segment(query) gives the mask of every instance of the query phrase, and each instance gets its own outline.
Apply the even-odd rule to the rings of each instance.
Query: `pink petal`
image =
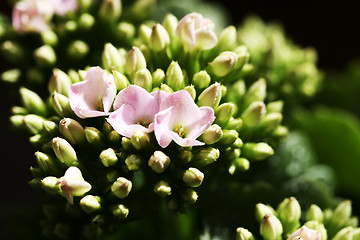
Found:
[[[171,130],[169,128],[169,122],[172,115],[173,107],[164,110],[155,115],[154,126],[154,130],[155,136],[159,145],[164,148],[166,147],[171,143],[172,139],[172,135],[170,134]]]
[[[178,145],[183,147],[196,146],[200,146],[206,144],[203,142],[199,142],[201,141],[196,140],[196,138],[183,138],[178,135],[178,134],[173,131],[170,131],[169,133],[172,138]]]
[[[188,126],[189,131],[187,135],[188,138],[195,138],[195,139],[200,136],[203,132],[209,128],[214,121],[215,119],[214,112],[213,108],[209,107],[200,107],[201,117],[195,122],[192,125]]]
[[[207,26],[206,26],[196,30],[195,35],[197,40],[196,41],[196,46],[200,47],[201,49],[206,50],[213,48],[217,43],[217,36],[214,31]]]

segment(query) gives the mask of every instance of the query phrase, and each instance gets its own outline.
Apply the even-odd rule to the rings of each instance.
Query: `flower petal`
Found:
[[[206,144],[203,142],[199,142],[201,141],[196,140],[196,138],[183,138],[178,135],[178,134],[173,131],[170,131],[169,133],[172,138],[178,145],[183,147],[196,146],[200,146]]]
[[[159,145],[164,148],[168,146],[171,143],[172,139],[172,135],[170,134],[171,130],[169,128],[169,121],[171,120],[172,112],[174,109],[173,107],[169,107],[169,108],[162,111],[155,115],[154,124],[154,130],[155,136]]]
[[[187,137],[189,138],[193,138],[195,139],[200,136],[203,132],[209,128],[214,121],[215,119],[214,112],[213,108],[209,107],[200,107],[201,116],[200,119],[199,119],[191,125],[187,127],[188,129]]]

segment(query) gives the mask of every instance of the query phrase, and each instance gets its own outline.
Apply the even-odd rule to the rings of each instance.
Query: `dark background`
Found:
[[[259,15],[264,21],[277,21],[282,23],[287,34],[294,42],[303,47],[312,46],[317,49],[319,57],[319,67],[324,70],[343,70],[348,62],[360,56],[360,35],[359,31],[360,19],[359,13],[348,9],[344,10],[316,8],[311,9],[301,8],[289,8],[245,7],[234,1],[218,1],[212,0],[209,2],[217,2],[221,4],[229,11],[232,24],[236,25],[241,22],[244,17],[250,14],[254,14]],[[4,221],[4,223],[0,222],[0,228],[8,228],[11,219],[1,219],[8,216],[8,212],[16,211],[21,212],[33,209],[41,199],[39,194],[26,183],[32,179],[28,168],[35,163],[34,150],[29,143],[27,138],[20,134],[12,131],[8,120],[11,106],[19,104],[18,99],[14,98],[16,94],[10,85],[0,82],[0,111],[0,129],[1,135],[0,152],[1,170],[0,177],[1,184],[0,197],[0,221]],[[10,13],[10,8],[6,5],[5,0],[0,0],[0,12]],[[0,57],[0,71],[8,66]],[[264,6],[259,3],[258,6]]]

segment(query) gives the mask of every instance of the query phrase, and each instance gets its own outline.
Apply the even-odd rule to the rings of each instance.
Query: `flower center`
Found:
[[[177,126],[174,130],[174,132],[176,132],[179,136],[183,138],[185,137],[187,132],[185,128],[181,125]]]
[[[142,117],[137,123],[136,121],[136,124],[141,125],[145,127],[148,127],[151,122],[149,122],[151,121]]]

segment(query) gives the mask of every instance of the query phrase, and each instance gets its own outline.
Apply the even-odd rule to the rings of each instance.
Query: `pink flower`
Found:
[[[67,12],[71,12],[76,10],[77,8],[77,0],[51,0],[51,2],[53,6],[55,13],[62,16],[63,14],[64,16]]]
[[[13,26],[15,30],[21,33],[28,32],[41,32],[49,29],[49,22],[52,16],[54,11],[52,6],[50,2],[46,0],[25,0],[16,3],[13,9],[12,16],[12,20]]]
[[[57,184],[60,184],[61,189],[65,197],[71,205],[72,203],[73,205],[73,197],[76,196],[81,196],[83,195],[90,190],[92,186],[87,182],[84,179],[80,170],[76,167],[72,166],[67,169],[63,177],[62,177],[58,180]]]
[[[111,108],[114,99],[116,95],[116,88],[113,76],[107,73],[99,67],[91,67],[87,72],[84,81],[76,83],[70,86],[69,93],[69,97],[70,105],[72,109],[78,117],[82,118],[102,116],[106,116],[110,114],[109,111]]]
[[[302,227],[293,233],[288,237],[288,240],[321,240],[321,234],[318,232],[312,229],[310,229],[305,226]]]
[[[144,89],[136,85],[131,85],[126,88],[119,92],[119,93],[116,97],[113,107],[116,111],[111,114],[107,120],[114,129],[116,131],[120,134],[127,137],[131,137],[135,131],[140,130],[144,132],[152,132],[154,129],[153,123],[155,114],[157,114],[159,111],[161,101],[169,95],[164,91],[160,90],[149,93]]]
[[[176,34],[182,41],[187,50],[191,50],[195,48],[195,47],[204,50],[210,49],[214,47],[217,43],[217,37],[213,29],[215,24],[209,19],[203,18],[202,14],[196,13],[190,13],[181,19],[176,29]]]
[[[186,90],[182,90],[173,93],[163,100],[160,106],[160,112],[155,115],[154,128],[156,138],[160,146],[164,148],[168,146],[173,139],[178,145],[185,147],[188,146],[195,146],[204,145],[204,143],[196,140],[213,122],[215,120],[214,111],[211,107],[198,107],[193,100],[190,94]]]

